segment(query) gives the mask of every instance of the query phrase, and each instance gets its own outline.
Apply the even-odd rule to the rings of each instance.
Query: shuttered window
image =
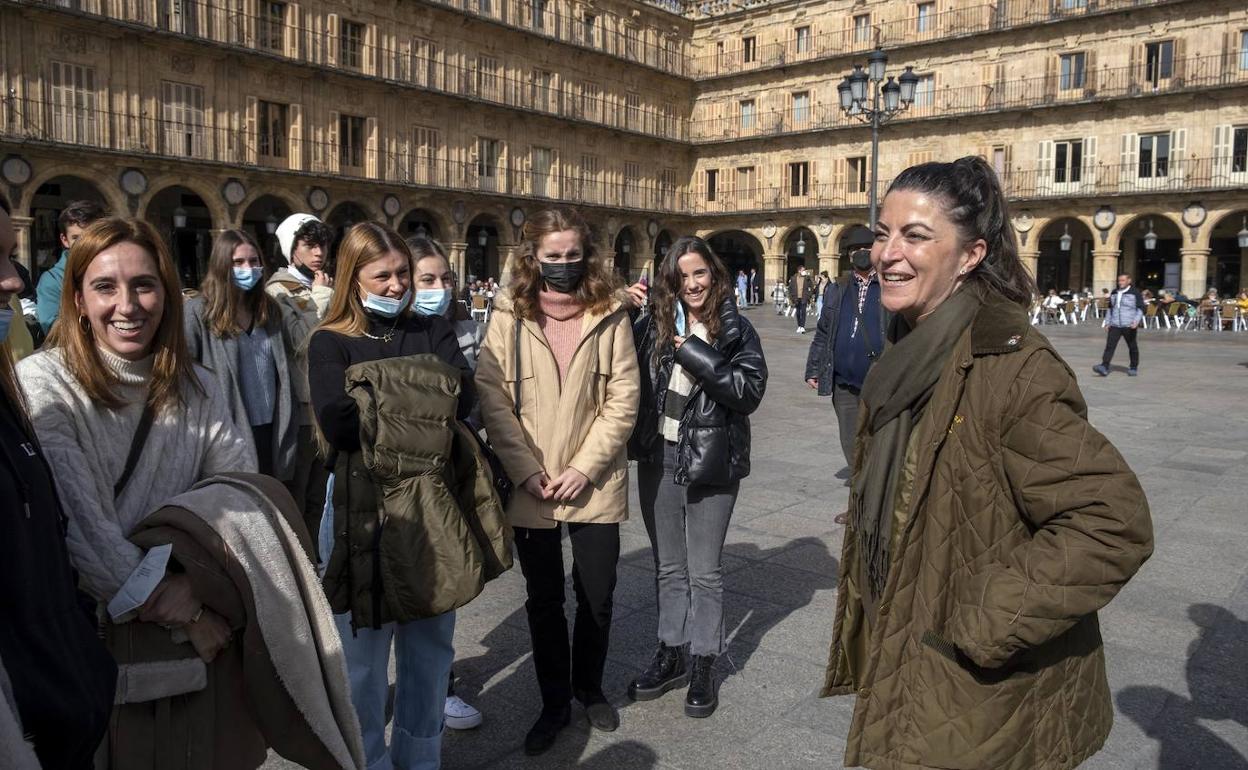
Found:
[[[165,152],[176,156],[199,158],[204,157],[205,143],[204,102],[204,90],[200,86],[164,81],[162,85],[162,123]]]
[[[49,81],[52,136],[59,141],[82,144],[95,144],[98,138],[97,94],[95,88],[95,68],[52,61]]]

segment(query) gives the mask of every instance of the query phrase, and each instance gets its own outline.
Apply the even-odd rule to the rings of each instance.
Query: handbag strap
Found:
[[[514,316],[515,321],[514,326],[514,351],[515,377],[513,391],[513,411],[518,421],[520,420],[521,402],[521,356],[520,347],[523,322],[518,316]]]
[[[149,401],[145,406],[131,443],[122,474],[114,485],[114,500],[120,497],[132,475],[142,454],[144,446],[155,416],[155,409]]]

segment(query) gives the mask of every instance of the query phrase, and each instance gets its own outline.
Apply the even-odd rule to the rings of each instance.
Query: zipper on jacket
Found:
[[[379,619],[381,614],[382,586],[381,554],[380,548],[382,533],[388,516],[383,514],[374,535],[373,542],[373,558],[371,599],[372,603],[372,628],[377,629],[382,628]]]

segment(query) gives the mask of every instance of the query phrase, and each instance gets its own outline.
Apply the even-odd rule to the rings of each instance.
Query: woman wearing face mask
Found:
[[[184,323],[188,347],[193,358],[213,372],[228,400],[235,421],[243,434],[252,437],[261,472],[287,482],[293,477],[299,421],[294,409],[289,352],[291,347],[285,338],[280,305],[263,290],[264,268],[259,248],[251,236],[240,230],[227,230],[216,239],[200,295],[186,302]]]
[[[363,223],[352,227],[338,250],[335,295],[323,320],[311,336],[308,355],[313,412],[335,471],[333,516],[327,514],[321,525],[322,552],[328,559],[325,582],[345,649],[352,688],[352,697],[363,733],[369,770],[431,768],[439,767],[445,700],[453,651],[454,612],[398,623],[388,621],[389,597],[378,569],[365,574],[351,567],[363,542],[381,541],[381,526],[371,529],[377,540],[363,541],[353,535],[378,518],[378,510],[360,510],[343,496],[353,494],[352,477],[362,471],[347,471],[347,460],[362,449],[361,418],[357,402],[347,391],[347,369],[356,364],[429,353],[463,372],[457,417],[466,418],[476,402],[471,370],[460,351],[453,329],[440,315],[413,312],[413,259],[408,245],[392,229],[378,223]],[[392,742],[388,753],[385,740],[390,644],[395,648],[397,675]]]
[[[591,725],[608,732],[618,727],[618,715],[601,690],[609,638],[620,541],[618,526],[628,515],[628,470],[626,446],[638,405],[638,369],[627,311],[615,296],[616,282],[612,270],[597,257],[587,224],[573,210],[540,211],[524,224],[521,256],[515,261],[510,287],[498,296],[477,371],[484,424],[510,478],[519,485],[507,508],[528,592],[526,607],[543,709],[524,741],[527,755],[545,752],[570,720],[572,697],[584,704]],[[563,608],[565,579],[561,542],[564,523],[572,546],[577,610],[571,651]]]
[[[472,319],[466,307],[455,299],[457,282],[442,246],[436,241],[426,236],[418,235],[407,239],[415,261],[413,309],[424,315],[438,315],[450,322],[455,331],[461,352],[471,367],[475,370],[483,338],[482,325]]]
[[[98,603],[107,604],[141,565],[146,553],[129,539],[138,524],[166,502],[208,477],[231,471],[256,472],[256,459],[249,440],[238,428],[214,379],[196,367],[186,348],[182,324],[183,306],[176,268],[164,242],[147,222],[109,217],[93,223],[70,249],[58,321],[44,350],[20,362],[17,373],[29,403],[31,420],[51,466],[62,471],[56,478],[58,495],[68,520],[67,545],[81,585]],[[242,704],[216,678],[241,660],[229,652],[219,666],[209,666],[207,688],[192,675],[197,668],[161,656],[181,647],[177,635],[186,634],[202,661],[213,662],[230,641],[232,629],[224,617],[202,603],[185,573],[169,569],[139,610],[138,623],[107,624],[105,628],[114,656],[127,665],[163,660],[171,666],[157,688],[164,696],[147,693],[123,700],[113,712],[108,766],[114,768],[188,768],[191,744],[214,747],[205,757],[223,767],[255,767],[265,759],[264,745]],[[128,691],[142,689],[142,683],[122,677]],[[154,658],[143,657],[152,648],[163,650]]]
[[[1020,260],[1008,206],[993,169],[981,158],[964,158],[952,163],[929,163],[907,169],[894,180],[882,204],[871,258],[881,279],[881,302],[893,315],[888,347],[865,381],[855,452],[848,529],[844,535],[835,625],[823,694],[858,693],[843,764],[876,768],[957,767],[1017,770],[1074,768],[1099,749],[1109,733],[1113,712],[1096,612],[1120,590],[1152,552],[1149,507],[1137,479],[1116,449],[1091,426],[1074,374],[1026,315],[1035,284]]]
[[[714,663],[724,649],[722,550],[741,480],[749,474],[750,416],[760,404],[766,388],[767,369],[758,335],[735,305],[728,271],[706,242],[693,236],[676,240],[660,265],[649,308],[633,325],[642,385],[641,407],[629,446],[631,456],[638,460],[638,486],[641,508],[652,547],[658,591],[658,647],[648,668],[628,686],[634,700],[652,700],[688,682],[685,712],[690,717],[709,717],[718,704]]]

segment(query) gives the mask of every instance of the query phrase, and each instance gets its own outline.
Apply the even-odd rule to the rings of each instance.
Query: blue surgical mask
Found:
[[[401,297],[396,299],[377,295],[367,292],[365,298],[362,303],[364,308],[384,318],[393,318],[399,315],[410,304],[412,297],[412,293],[410,287]]]
[[[440,316],[446,313],[452,299],[452,291],[448,288],[441,289],[418,289],[414,296],[413,307],[417,313],[427,316]]]
[[[9,307],[0,308],[0,344],[2,344],[7,338],[11,322],[14,315],[13,309]]]
[[[232,267],[234,284],[244,291],[249,291],[257,285],[261,278],[263,273],[263,268]]]

